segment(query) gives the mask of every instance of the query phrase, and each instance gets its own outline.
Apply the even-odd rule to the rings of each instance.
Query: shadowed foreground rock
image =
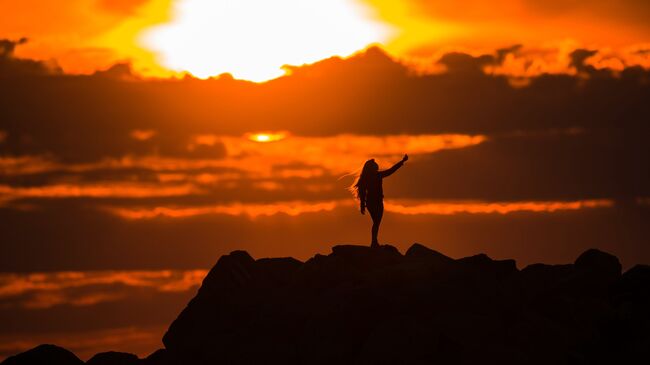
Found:
[[[262,364],[607,364],[650,363],[650,266],[638,265],[621,276],[621,265],[616,257],[597,250],[587,250],[573,264],[557,265],[534,264],[519,271],[513,260],[493,260],[483,254],[455,260],[416,243],[403,255],[390,245],[375,249],[358,246],[336,246],[328,256],[318,255],[304,263],[291,258],[255,259],[241,250],[221,257],[204,280],[199,292],[171,325],[163,339],[165,348],[138,362],[145,365]]]
[[[107,352],[99,353],[95,355],[86,362],[87,365],[137,365],[141,363],[137,356],[132,354],[119,352],[112,352]]]
[[[43,344],[25,352],[8,358],[2,362],[2,365],[20,365],[24,364],[35,365],[39,364],[56,365],[83,365],[84,363],[75,355],[71,352],[58,346],[47,344]]]

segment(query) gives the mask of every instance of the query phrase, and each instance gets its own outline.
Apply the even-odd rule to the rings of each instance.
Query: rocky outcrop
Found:
[[[127,353],[110,351],[96,354],[86,362],[86,365],[136,365],[140,364],[139,358],[135,355]]]
[[[609,291],[609,300],[611,308],[607,316],[601,317],[600,330],[597,336],[588,344],[584,351],[590,363],[609,364],[637,364],[650,363],[650,265],[637,265],[623,274],[621,278],[613,283]]]
[[[303,264],[291,259],[255,260],[243,252],[234,252],[221,258],[205,280],[198,294],[170,327],[163,340],[167,350],[167,360],[175,364],[241,364],[264,363],[302,364],[441,364],[532,364],[598,362],[602,355],[594,355],[608,328],[602,327],[603,321],[618,310],[611,297],[617,285],[627,293],[634,287],[650,284],[648,278],[632,271],[621,277],[621,267],[616,257],[597,250],[590,250],[581,255],[574,264],[560,265],[535,264],[519,271],[513,260],[494,260],[482,254],[456,260],[416,243],[403,255],[390,245],[377,249],[352,245],[335,246],[329,255],[317,255]],[[620,346],[609,357],[614,358],[631,350]],[[643,333],[637,331],[632,342],[646,341]],[[644,298],[643,294],[617,294],[626,298]],[[647,309],[635,314],[640,317]]]
[[[167,353],[166,349],[158,349],[140,362],[140,365],[171,365],[169,357]]]
[[[49,344],[43,344],[20,354],[8,358],[2,362],[2,365],[73,365],[83,365],[84,363],[75,355],[71,352],[63,348]]]
[[[587,250],[573,264],[557,265],[534,264],[519,270],[513,260],[495,260],[483,254],[457,259],[415,243],[404,255],[390,245],[376,248],[348,245],[335,246],[329,255],[316,255],[304,263],[291,258],[255,259],[242,250],[221,257],[205,278],[197,294],[171,325],[163,338],[164,348],[137,362],[144,365],[271,364],[583,364],[650,363],[650,266],[638,265],[621,276],[621,265],[615,256],[596,250]]]

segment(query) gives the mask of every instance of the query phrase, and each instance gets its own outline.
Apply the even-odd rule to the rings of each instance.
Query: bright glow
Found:
[[[237,78],[261,82],[284,75],[283,66],[310,63],[336,55],[347,56],[372,44],[386,41],[389,35],[388,26],[371,19],[368,9],[355,0],[180,0],[175,7],[175,16],[171,23],[155,27],[145,32],[141,38],[145,46],[158,54],[163,65],[176,71],[187,71],[202,79],[228,72]]]
[[[105,207],[106,211],[119,217],[130,220],[164,218],[185,218],[204,215],[217,214],[235,216],[245,216],[253,219],[283,214],[290,216],[298,216],[303,214],[329,212],[342,207],[347,209],[358,204],[350,198],[345,200],[317,201],[288,201],[263,204],[255,203],[236,203],[208,206],[183,206],[138,208],[134,207]],[[445,215],[468,214],[505,214],[526,212],[543,213],[552,213],[560,211],[575,211],[585,209],[610,208],[615,205],[612,200],[603,199],[599,200],[565,201],[532,201],[510,202],[486,202],[482,201],[466,202],[446,202],[390,201],[385,204],[386,211],[404,215]]]
[[[262,143],[270,142],[279,141],[287,137],[287,133],[285,132],[273,132],[275,133],[268,132],[264,132],[266,133],[258,133],[248,134],[247,136],[249,140]]]
[[[517,212],[523,212],[552,213],[557,211],[570,210],[576,210],[592,208],[608,208],[614,205],[613,200],[603,199],[598,200],[566,201],[532,201],[510,202],[414,202],[389,202],[385,204],[386,210],[392,212],[407,215],[416,215],[429,214],[442,215],[467,214],[507,214]]]
[[[152,130],[133,130],[130,134],[131,137],[136,140],[141,141],[146,141],[152,138],[152,137],[156,135],[156,131]]]

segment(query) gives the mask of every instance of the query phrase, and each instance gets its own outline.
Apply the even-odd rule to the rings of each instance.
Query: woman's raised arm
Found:
[[[399,169],[408,159],[408,155],[406,154],[405,154],[402,160],[397,163],[390,168],[386,170],[380,171],[378,172],[380,177],[383,178],[387,177],[391,175]]]

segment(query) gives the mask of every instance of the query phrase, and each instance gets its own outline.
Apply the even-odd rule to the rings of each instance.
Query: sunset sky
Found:
[[[0,0],[0,359],[41,343],[55,343],[70,349],[85,360],[98,351],[121,350],[144,356],[161,347],[162,333],[195,292],[206,272],[222,254],[241,248],[255,257],[292,256],[303,261],[340,243],[369,244],[370,224],[346,189],[366,159],[375,158],[386,169],[407,153],[411,158],[400,171],[385,181],[386,209],[379,240],[404,250],[416,241],[456,258],[483,252],[495,258],[515,258],[520,269],[533,262],[566,263],[591,246],[617,255],[625,268],[650,261],[650,127],[650,2],[643,0],[507,0],[503,1],[365,0],[20,0]]]

